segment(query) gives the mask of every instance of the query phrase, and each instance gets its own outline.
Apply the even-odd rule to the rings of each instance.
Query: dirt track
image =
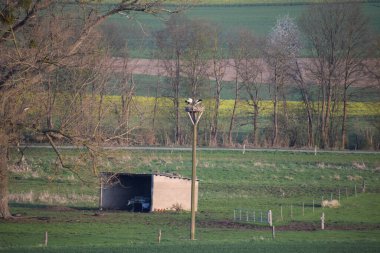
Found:
[[[111,68],[117,72],[125,71],[130,72],[134,74],[142,74],[155,76],[158,75],[165,76],[169,76],[168,72],[163,66],[162,62],[156,59],[130,59],[127,61],[124,59],[115,57],[110,59]],[[225,67],[223,78],[223,81],[234,81],[236,78],[236,72],[234,66],[234,61],[231,59],[225,59],[222,63]],[[270,83],[270,72],[268,66],[264,63],[263,59],[257,59],[256,61],[259,63],[262,69],[261,73],[257,77],[257,82],[262,83]],[[373,78],[369,78],[359,77],[358,80],[353,83],[354,86],[361,86],[376,83],[380,81]],[[208,68],[207,72],[210,79],[215,79],[213,76],[213,70],[212,63],[211,60],[208,64]],[[372,60],[369,65],[376,71],[377,68],[380,64],[380,60]],[[306,63],[310,63],[311,59],[307,58],[302,58],[298,60],[301,67],[305,65]],[[306,74],[305,80],[310,82],[311,74]]]
[[[18,223],[41,222],[43,223],[59,221],[62,219],[59,213],[72,213],[74,218],[69,220],[65,215],[64,218],[65,222],[81,223],[81,219],[77,217],[78,213],[92,219],[108,219],[106,218],[114,212],[100,212],[95,209],[93,214],[89,213],[83,214],[82,210],[63,206],[46,206],[39,209],[46,211],[46,210],[50,211],[52,215],[48,217],[42,216],[28,216],[24,214],[17,215],[12,219],[7,222]],[[207,228],[221,229],[244,230],[269,231],[272,228],[265,224],[261,225],[245,222],[235,222],[231,220],[213,220],[203,219],[196,222],[198,227]],[[376,230],[380,230],[380,224],[351,224],[327,223],[325,226],[325,230],[336,230],[355,231]],[[276,226],[276,231],[312,231],[321,230],[319,223],[305,222],[297,222],[293,221],[288,224]],[[175,226],[182,226],[186,224],[181,221],[172,221],[168,221],[168,224]]]

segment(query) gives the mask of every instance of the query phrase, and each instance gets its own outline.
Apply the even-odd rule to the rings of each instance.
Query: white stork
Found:
[[[193,99],[191,98],[189,98],[184,101],[189,105],[191,105],[193,103]]]
[[[199,99],[195,101],[194,106],[196,106],[202,102],[202,99]]]

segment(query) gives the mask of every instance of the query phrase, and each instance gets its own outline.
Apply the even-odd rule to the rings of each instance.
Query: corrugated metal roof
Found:
[[[151,175],[158,176],[162,176],[170,178],[174,178],[187,180],[191,180],[191,178],[184,177],[180,175],[171,173],[138,173],[120,172],[102,172],[99,174],[107,176],[115,175],[114,176],[118,175],[135,176],[153,176]],[[198,178],[197,181],[199,181]]]

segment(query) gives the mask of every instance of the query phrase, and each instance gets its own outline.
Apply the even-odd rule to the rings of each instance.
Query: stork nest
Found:
[[[204,111],[204,107],[200,105],[189,105],[185,107],[185,111],[188,112],[202,112]]]

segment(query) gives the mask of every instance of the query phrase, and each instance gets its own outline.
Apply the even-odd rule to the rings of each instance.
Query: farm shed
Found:
[[[167,174],[144,174],[122,173],[103,172],[101,175],[100,200],[99,201],[100,209],[113,210],[125,210],[137,212],[147,212],[172,209],[179,207],[184,210],[191,210],[191,179]],[[198,196],[198,181],[196,181],[195,197],[196,205],[195,210],[197,210]]]

